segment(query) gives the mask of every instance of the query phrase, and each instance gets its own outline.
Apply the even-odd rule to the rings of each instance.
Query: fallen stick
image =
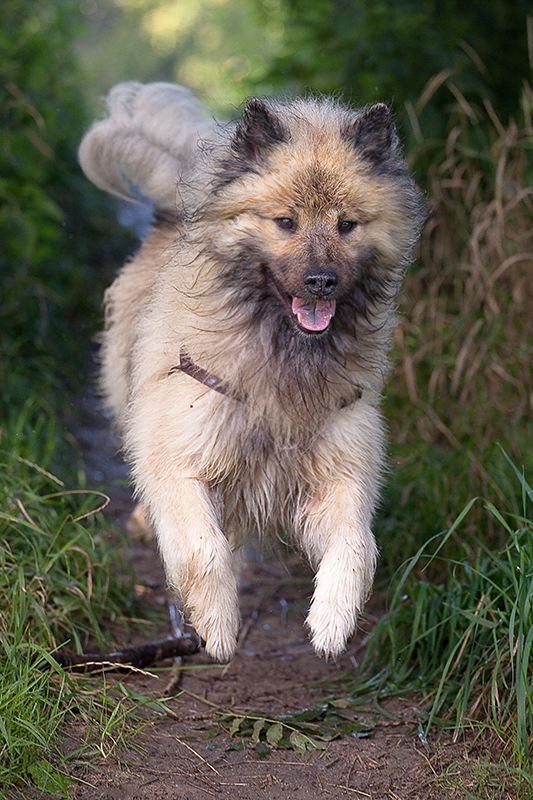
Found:
[[[101,669],[122,670],[129,668],[141,669],[169,658],[175,658],[194,654],[199,651],[200,643],[198,638],[190,634],[185,634],[178,638],[172,637],[110,653],[100,654],[80,654],[58,651],[51,656],[63,669],[70,669],[76,671],[93,671]]]

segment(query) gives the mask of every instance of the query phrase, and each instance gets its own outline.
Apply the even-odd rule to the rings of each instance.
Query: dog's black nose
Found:
[[[305,285],[309,293],[315,297],[322,298],[329,296],[334,290],[338,283],[338,277],[333,271],[315,272],[308,272],[304,279]]]

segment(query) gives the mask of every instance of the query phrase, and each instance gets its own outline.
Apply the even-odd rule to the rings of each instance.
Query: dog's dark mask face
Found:
[[[263,249],[261,260],[267,280],[278,296],[287,317],[296,330],[309,336],[323,336],[336,327],[335,318],[337,311],[353,293],[361,270],[361,264],[349,258],[341,251],[335,252],[335,232],[331,237],[318,219],[309,225],[307,230],[298,230],[296,222],[288,236],[282,236],[280,241],[275,240],[270,249]]]
[[[254,319],[264,319],[312,339],[323,339],[338,331],[354,331],[355,317],[370,316],[372,304],[381,301],[391,302],[396,295],[408,237],[413,238],[412,213],[405,198],[412,189],[405,176],[405,165],[396,153],[397,141],[389,110],[384,104],[376,104],[360,112],[340,111],[336,105],[317,101],[306,117],[295,110],[254,99],[249,102],[231,142],[229,154],[215,180],[215,219],[222,214],[226,221],[225,237],[219,236],[213,243],[227,266],[221,279],[234,293],[234,304],[244,302]]]

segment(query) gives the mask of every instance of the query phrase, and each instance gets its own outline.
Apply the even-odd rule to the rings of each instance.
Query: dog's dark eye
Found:
[[[338,228],[339,233],[343,234],[352,231],[356,227],[357,223],[351,220],[343,220],[339,221]]]
[[[294,231],[296,227],[296,223],[292,218],[286,217],[282,217],[280,218],[276,218],[275,221],[278,226],[284,230],[290,231]]]

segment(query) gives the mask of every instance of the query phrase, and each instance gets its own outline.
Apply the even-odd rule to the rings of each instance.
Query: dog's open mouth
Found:
[[[335,314],[336,304],[336,300],[309,300],[293,297],[292,300],[291,310],[297,320],[298,324],[303,330],[315,333],[324,331],[329,327],[331,320]]]
[[[272,271],[267,268],[266,271],[270,279],[280,298],[286,303],[288,303],[292,313],[294,322],[300,330],[313,334],[318,334],[327,330],[334,315],[336,310],[336,300],[314,299],[305,299],[294,297],[286,293],[283,287],[278,281]]]

